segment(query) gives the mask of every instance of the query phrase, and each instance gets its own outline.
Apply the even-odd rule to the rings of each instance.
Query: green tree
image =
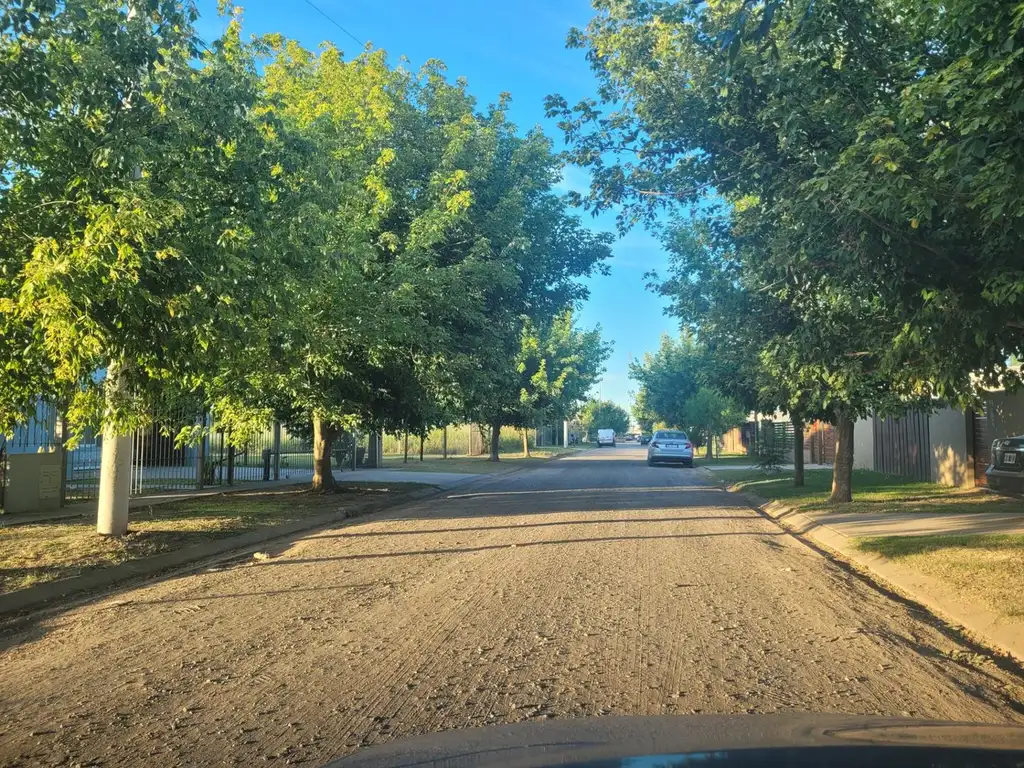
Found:
[[[0,334],[0,428],[9,429],[40,394],[61,402],[75,431],[98,425],[106,436],[104,452],[115,458],[131,428],[182,394],[204,403],[223,383],[243,374],[267,349],[251,320],[281,311],[277,286],[290,265],[280,254],[288,249],[274,223],[289,215],[287,147],[272,118],[258,111],[258,78],[238,37],[237,20],[208,51],[195,33],[193,7],[172,2],[148,3],[139,13],[129,14],[124,2],[82,0],[64,3],[9,2],[0,16],[0,155]],[[114,493],[110,515],[100,515],[101,531],[119,536],[127,527],[127,500]],[[101,496],[111,490],[103,479]]]
[[[433,61],[416,75],[387,67],[383,52],[368,52],[348,61],[331,45],[314,54],[291,42],[273,36],[261,42],[271,59],[265,70],[267,107],[318,149],[307,160],[308,217],[318,225],[294,229],[295,238],[317,263],[293,284],[297,318],[280,337],[278,365],[256,376],[270,383],[257,389],[272,392],[296,418],[312,423],[314,439],[314,489],[332,489],[331,446],[340,434],[353,427],[424,434],[464,409],[456,375],[476,350],[489,348],[479,340],[491,337],[489,294],[510,282],[511,264],[482,256],[481,244],[463,236],[471,209],[481,208],[469,184],[482,155],[490,151],[486,122],[475,115],[464,83],[448,83],[441,64]]]
[[[732,428],[741,425],[746,419],[746,414],[736,402],[726,397],[717,391],[706,387],[702,387],[686,401],[684,427],[691,437],[703,442],[706,448],[708,458],[713,458],[713,445],[716,438]]]
[[[448,237],[492,269],[488,284],[479,284],[473,291],[485,306],[485,322],[464,327],[452,362],[467,419],[489,425],[491,458],[496,461],[502,426],[525,427],[534,424],[529,408],[523,408],[523,386],[518,358],[523,348],[523,337],[551,327],[555,318],[578,305],[589,294],[580,279],[606,269],[604,263],[610,256],[609,235],[591,233],[568,211],[566,201],[553,190],[560,165],[549,140],[536,130],[521,138],[505,115],[506,104],[500,103],[483,118],[473,162],[467,173],[467,191],[471,203]]]
[[[592,50],[590,59],[601,84],[601,102],[587,101],[572,108],[560,97],[549,100],[551,114],[559,116],[575,161],[592,168],[594,183],[586,202],[598,209],[620,204],[623,224],[654,217],[666,204],[705,204],[714,193],[726,204],[721,216],[738,243],[739,268],[747,290],[769,293],[795,320],[797,332],[788,337],[769,332],[759,355],[773,373],[790,377],[784,396],[811,394],[811,407],[831,410],[839,436],[832,499],[850,500],[853,419],[871,410],[884,411],[933,393],[969,395],[974,385],[970,375],[980,367],[1004,379],[1007,352],[1020,346],[1012,330],[996,335],[973,323],[961,335],[936,333],[944,325],[926,318],[931,294],[924,262],[910,273],[905,269],[907,238],[919,238],[922,220],[908,216],[898,227],[864,211],[863,197],[872,196],[874,205],[891,206],[894,198],[876,182],[901,168],[881,152],[844,165],[851,147],[877,136],[909,86],[916,84],[934,47],[938,11],[907,15],[905,7],[868,2],[726,3],[691,4],[665,1],[648,3],[604,2],[585,33],[574,32],[569,43]],[[982,338],[972,346],[961,340],[979,332]],[[893,179],[892,190],[907,183]]]
[[[640,384],[645,409],[652,421],[660,421],[675,427],[681,427],[685,424],[686,402],[700,389],[702,373],[707,360],[704,351],[692,335],[685,334],[676,339],[666,335],[662,336],[659,349],[653,353],[646,353],[642,361],[630,363],[630,376]]]
[[[634,421],[639,425],[642,432],[647,433],[652,431],[655,423],[658,419],[657,415],[650,409],[647,403],[647,393],[645,388],[642,386],[633,396],[633,401],[631,412]]]
[[[612,401],[594,399],[586,403],[580,411],[579,420],[585,432],[589,435],[595,435],[598,429],[612,429],[618,434],[628,432],[630,424],[630,416],[626,410]]]
[[[565,311],[540,328],[530,322],[525,323],[521,339],[520,351],[515,362],[518,375],[519,399],[517,421],[523,429],[524,455],[530,454],[525,431],[526,425],[566,419],[579,408],[590,389],[604,371],[604,364],[612,348],[601,339],[600,330],[584,331],[575,328],[572,311]]]

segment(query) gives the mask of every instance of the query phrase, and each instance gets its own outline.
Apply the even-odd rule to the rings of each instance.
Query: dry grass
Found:
[[[1004,617],[1019,619],[1024,617],[1024,535],[979,535],[954,536],[899,536],[861,539],[856,544],[862,551],[880,554],[903,563],[946,584],[960,595],[974,601],[981,601]]]
[[[110,539],[96,535],[93,521],[41,523],[0,529],[0,593],[9,592],[46,582],[75,577],[89,571],[155,555],[205,541],[213,540],[333,512],[339,513],[388,492],[404,492],[425,486],[421,484],[386,485],[379,483],[362,483],[345,486],[342,493],[325,495],[292,489],[211,496],[168,504],[133,509],[129,534],[121,539]]]

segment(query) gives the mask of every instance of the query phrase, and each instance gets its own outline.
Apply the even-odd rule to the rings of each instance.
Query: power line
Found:
[[[350,38],[354,40],[361,47],[365,45],[365,42],[360,40],[310,0],[304,0],[304,2],[315,10]]]

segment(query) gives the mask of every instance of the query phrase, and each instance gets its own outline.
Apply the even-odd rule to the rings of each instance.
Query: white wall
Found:
[[[854,422],[854,469],[874,470],[874,421],[871,417]]]
[[[973,486],[974,482],[973,468],[968,463],[969,452],[968,443],[970,436],[967,425],[966,415],[962,410],[947,408],[930,415],[929,420],[929,432],[932,481],[940,484],[954,486]]]

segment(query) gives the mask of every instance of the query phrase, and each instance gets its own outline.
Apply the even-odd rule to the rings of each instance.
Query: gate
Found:
[[[835,431],[833,425],[819,421],[807,426],[805,433],[805,443],[809,444],[810,462],[816,464],[833,464],[835,460]]]
[[[931,480],[929,419],[927,415],[919,411],[907,411],[902,416],[882,418],[875,416],[873,433],[874,449],[874,470],[883,473],[923,481]]]

